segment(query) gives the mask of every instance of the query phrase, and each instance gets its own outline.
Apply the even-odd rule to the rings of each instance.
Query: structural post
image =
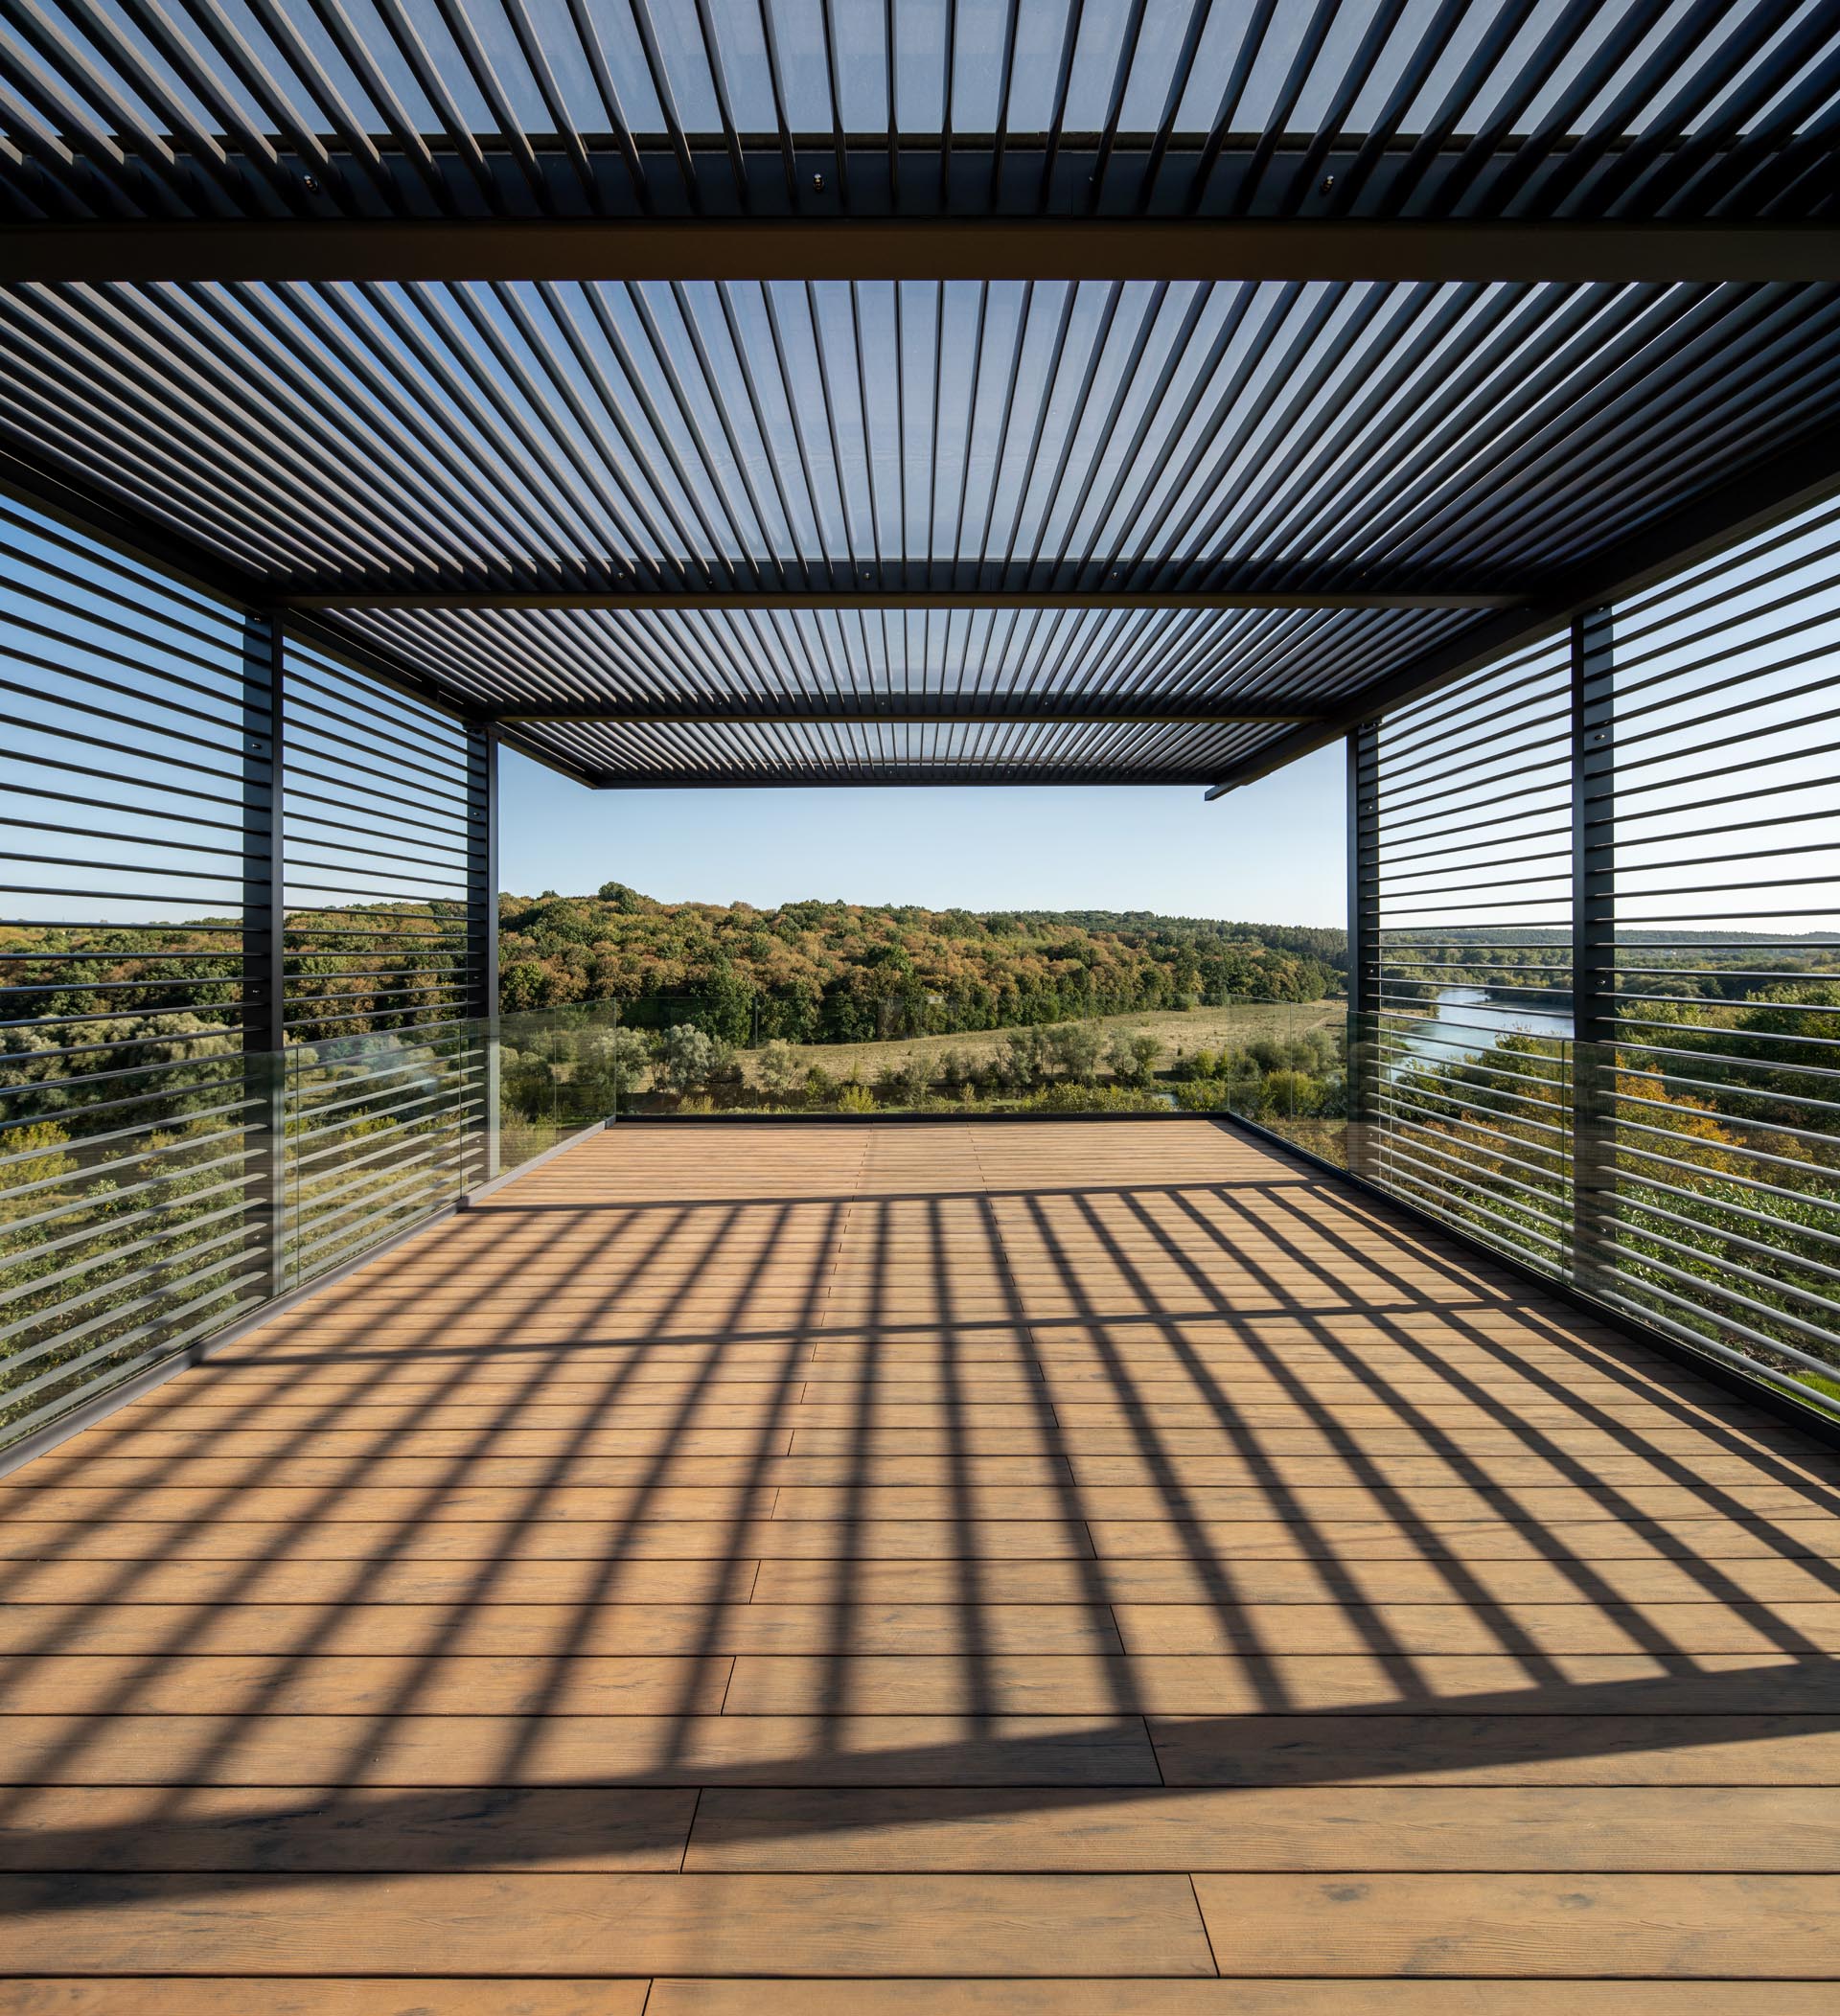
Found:
[[[500,1173],[500,1101],[498,905],[498,733],[491,723],[472,722],[468,726],[468,840],[467,972],[469,986],[469,1015],[475,1024],[479,1072],[481,1169],[478,1181],[490,1181]]]
[[[242,648],[243,698],[242,812],[242,1030],[246,1095],[253,1103],[244,1139],[253,1143],[247,1193],[253,1246],[262,1260],[264,1295],[279,1294],[287,1286],[286,1212],[286,1092],[284,1050],[284,643],[281,623],[270,613],[251,613],[244,619]]]
[[[1571,1135],[1573,1274],[1576,1285],[1592,1292],[1601,1285],[1604,1262],[1614,1232],[1615,1157],[1612,1137],[1615,1097],[1615,834],[1614,664],[1612,612],[1600,607],[1577,617],[1572,628],[1573,927],[1573,1046]]]
[[[1373,1165],[1373,1132],[1378,1110],[1378,1053],[1376,1017],[1379,1004],[1379,942],[1378,722],[1358,724],[1346,737],[1347,955],[1348,1029],[1347,1034],[1347,1155],[1351,1172],[1371,1177]]]

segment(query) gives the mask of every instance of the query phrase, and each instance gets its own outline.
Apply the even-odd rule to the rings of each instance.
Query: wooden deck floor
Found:
[[[27,1467],[0,1490],[0,2010],[80,2016],[1575,2016],[1826,2015],[1840,2004],[1840,1496],[1834,1464],[1767,1420],[1288,1162],[1203,1123],[619,1129],[575,1150]]]

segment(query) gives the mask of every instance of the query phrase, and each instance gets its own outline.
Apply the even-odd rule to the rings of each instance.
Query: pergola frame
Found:
[[[1709,0],[1663,27],[1645,10],[1443,10],[1417,30],[1383,9],[1354,30],[1325,5],[1292,42],[1208,1],[1126,20],[954,0],[939,49],[912,50],[870,15],[713,5],[680,20],[635,0],[630,42],[580,8],[541,28],[522,0],[439,10],[439,29],[382,0],[363,26],[327,0],[307,24],[193,0],[178,10],[20,10],[0,43],[0,454],[12,493],[72,515],[591,786],[978,781],[1242,784],[1800,501],[1840,472],[1840,233],[1831,168],[1840,51],[1819,6]]]
[[[990,218],[794,220],[766,217],[735,220],[550,221],[545,219],[296,221],[288,224],[151,220],[133,225],[26,223],[0,230],[0,267],[20,282],[991,282],[995,281],[1743,283],[1840,281],[1840,241],[1828,226],[1767,222],[1732,225],[1665,221],[1282,220]]]
[[[1350,1004],[1356,1030],[1422,1000],[1394,926],[1388,816],[1396,712],[1508,672],[1568,684],[1541,700],[1570,768],[1564,910],[1580,1055],[1565,1093],[1563,1185],[1530,1185],[1504,1133],[1495,1193],[1440,1142],[1407,1182],[1380,1168],[1415,1125],[1357,1042],[1348,1149],[1355,1169],[1468,1232],[1530,1197],[1538,1263],[1694,1350],[1755,1365],[1638,1289],[1595,1106],[1656,1047],[1618,1006],[1616,610],[1840,490],[1840,24],[1819,0],[1529,6],[1235,8],[1221,0],[1120,11],[945,0],[942,50],[907,50],[887,10],[707,0],[691,11],[632,0],[620,41],[572,0],[539,21],[526,0],[371,0],[361,27],[340,0],[250,0],[0,5],[0,493],[86,541],[72,564],[35,553],[42,636],[83,637],[83,567],[104,549],[153,569],[149,619],[205,636],[204,680],[169,679],[149,711],[222,756],[222,792],[150,784],[150,819],[242,836],[177,843],[153,902],[184,908],[211,859],[238,859],[233,988],[149,982],[220,1013],[263,1110],[242,1124],[229,1230],[204,1249],[243,1306],[272,1306],[294,1266],[326,1269],[496,1173],[498,750],[509,747],[594,789],[1082,784],[1235,789],[1346,738]],[[275,1075],[341,981],[394,981],[375,1085],[319,1108]],[[385,1134],[379,1192],[288,1217],[288,1173],[372,1099]],[[38,801],[76,804],[132,709],[117,646],[92,695],[53,699],[81,722]],[[432,922],[405,953],[362,907],[391,873]],[[1473,766],[1489,728],[1419,719],[1410,732]],[[1820,1362],[1724,1308],[1731,1332],[1810,1369]],[[425,797],[385,839],[392,762]],[[224,620],[239,643],[229,672],[208,654]],[[292,906],[294,853],[322,901]],[[1668,1178],[1634,1193],[1672,1211]]]

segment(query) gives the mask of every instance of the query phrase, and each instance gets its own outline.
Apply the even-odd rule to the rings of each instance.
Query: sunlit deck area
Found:
[[[4,1486],[4,1864],[6,2010],[210,2016],[234,2010],[684,2016],[1000,2011],[1813,2011],[1831,2008],[1840,1838],[1840,1475],[1809,1440],[1334,1180],[1211,1122],[613,1128],[437,1226],[15,1473]]]

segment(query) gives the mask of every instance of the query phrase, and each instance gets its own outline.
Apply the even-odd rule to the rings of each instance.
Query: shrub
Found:
[[[886,1102],[894,1105],[919,1105],[925,1101],[932,1088],[932,1069],[923,1057],[912,1054],[898,1065],[890,1064],[878,1076],[876,1088]]]
[[[1313,1114],[1321,1104],[1322,1088],[1319,1081],[1302,1071],[1287,1067],[1267,1072],[1260,1089],[1260,1111],[1284,1117],[1296,1117]]]
[[[1067,1079],[1089,1084],[1096,1075],[1104,1042],[1103,1030],[1094,1022],[1075,1021],[1054,1026],[1046,1032],[1048,1054]]]
[[[638,1090],[650,1059],[650,1049],[643,1033],[632,1028],[619,1027],[602,1033],[593,1039],[593,1050],[602,1067],[612,1080],[617,1095]]]
[[[776,1039],[763,1046],[755,1064],[760,1086],[773,1098],[789,1100],[797,1095],[806,1075],[804,1066],[795,1048],[789,1042]]]
[[[707,1034],[691,1024],[678,1024],[665,1033],[656,1069],[659,1082],[668,1088],[683,1094],[704,1084],[716,1067],[719,1047]]]
[[[840,1112],[854,1113],[864,1113],[876,1111],[876,1101],[869,1089],[857,1082],[851,1082],[842,1087],[837,1097],[837,1109]]]
[[[1152,1076],[1162,1047],[1159,1039],[1147,1031],[1118,1032],[1112,1040],[1107,1052],[1107,1060],[1115,1076],[1123,1083],[1145,1084]]]
[[[1063,1081],[1041,1089],[1022,1103],[1026,1110],[1051,1113],[1076,1113],[1095,1111],[1150,1112],[1164,1111],[1162,1095],[1146,1087],[1123,1086],[1090,1086],[1071,1081]]]
[[[1042,1083],[1053,1059],[1048,1032],[1034,1026],[1025,1026],[1011,1031],[991,1064],[991,1073],[998,1087],[1017,1090],[1026,1090]]]

